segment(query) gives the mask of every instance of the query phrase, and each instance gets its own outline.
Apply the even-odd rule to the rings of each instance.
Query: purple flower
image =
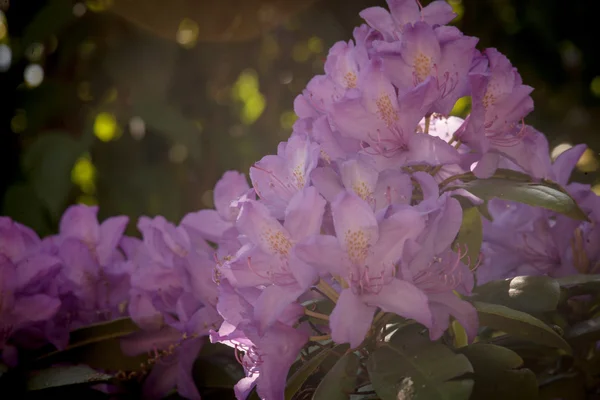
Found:
[[[282,142],[278,147],[277,155],[267,155],[250,168],[250,176],[256,193],[276,218],[282,218],[289,202],[295,194],[309,184],[310,173],[316,166],[319,159],[319,146],[311,141],[305,136],[297,135],[291,137],[288,142]]]
[[[220,291],[218,310],[225,320],[218,332],[211,331],[210,335],[212,343],[222,343],[236,349],[236,354],[246,373],[246,377],[239,381],[234,388],[236,396],[239,400],[245,400],[255,385],[260,399],[284,399],[285,384],[290,367],[297,358],[301,349],[308,342],[308,334],[302,329],[296,329],[292,327],[303,313],[302,307],[297,304],[290,305],[282,312],[277,321],[261,334],[253,317],[254,313],[253,309],[260,295],[260,290],[255,288],[235,289],[225,280],[219,285]]]
[[[467,74],[470,69],[475,47],[478,42],[477,38],[464,36],[456,27],[440,27],[435,29],[430,25],[424,22],[416,22],[405,26],[400,40],[392,42],[375,42],[374,46],[378,53],[383,59],[383,66],[388,76],[401,93],[405,93],[432,76],[435,81],[434,87],[437,91],[436,99],[431,108],[431,112],[436,112],[446,115],[451,111],[457,99],[465,95],[468,84]]]
[[[387,1],[390,12],[381,7],[374,7],[368,8],[360,12],[360,16],[367,21],[370,26],[382,33],[386,41],[390,41],[397,40],[404,33],[407,24],[415,23],[419,20],[431,25],[442,25],[446,24],[456,17],[450,5],[444,1],[434,1],[423,9],[416,0],[389,0]]]
[[[331,167],[319,167],[314,170],[311,176],[312,183],[329,202],[333,201],[340,192],[347,190],[353,192],[366,202],[370,204],[374,211],[378,211],[392,204],[408,204],[411,200],[413,187],[409,176],[401,171],[388,169],[379,173],[369,156],[360,155],[342,162],[338,162],[335,169]]]
[[[458,154],[448,143],[429,135],[415,133],[417,126],[436,98],[436,83],[430,78],[398,97],[392,83],[385,77],[379,60],[373,60],[360,77],[357,90],[348,95],[346,99],[335,104],[330,115],[333,122],[342,135],[357,139],[365,143],[365,153],[373,156],[383,169],[399,165],[408,165],[418,163],[423,163],[432,165],[457,163],[459,159]]]
[[[227,171],[217,183],[214,189],[214,202],[216,210],[203,210],[193,213],[187,214],[181,222],[181,225],[190,233],[196,233],[202,238],[219,244],[225,241],[224,238],[228,231],[234,228],[235,221],[239,212],[239,208],[232,206],[232,202],[236,201],[250,190],[249,186],[244,175],[234,171]]]
[[[317,278],[317,274],[313,269],[295,256],[294,247],[297,242],[320,232],[325,205],[325,200],[319,195],[314,187],[308,187],[294,196],[287,208],[283,224],[273,217],[265,206],[259,202],[250,200],[243,203],[236,225],[240,233],[244,235],[248,244],[241,249],[233,260],[219,270],[225,275],[234,287],[245,287],[264,286],[254,306],[254,317],[257,321],[261,332],[278,319],[287,306],[293,302],[313,284]]]
[[[336,237],[323,235],[313,237],[296,246],[296,252],[301,259],[318,269],[331,273],[340,283],[343,289],[330,318],[331,336],[336,343],[350,343],[353,348],[359,346],[370,327],[375,310],[378,306],[384,311],[414,319],[427,326],[431,326],[431,316],[426,295],[410,283],[396,277],[396,266],[401,256],[406,240],[417,237],[424,228],[424,222],[419,212],[406,206],[378,223],[370,206],[354,193],[345,192],[340,194],[332,204],[332,208]]]
[[[17,358],[15,349],[7,343],[16,333],[53,318],[60,306],[60,300],[53,296],[49,284],[59,272],[62,265],[59,259],[42,251],[40,240],[33,231],[5,217],[0,217],[0,348],[4,361],[12,365],[16,364]]]

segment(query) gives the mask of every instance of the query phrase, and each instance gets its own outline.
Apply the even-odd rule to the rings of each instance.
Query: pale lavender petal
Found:
[[[257,321],[259,325],[259,331],[264,332],[276,321],[277,321],[285,309],[303,293],[304,289],[296,285],[279,286],[277,285],[270,285],[264,289],[254,305],[254,317]]]
[[[95,245],[98,243],[100,235],[100,230],[97,218],[98,206],[73,205],[66,210],[60,221],[60,233],[63,238],[75,238],[81,240],[90,245]]]
[[[350,265],[346,252],[341,248],[337,237],[326,235],[319,235],[308,239],[298,244],[294,247],[294,251],[298,258],[315,268],[320,275],[329,272],[335,275],[345,275]]]
[[[470,303],[461,299],[452,292],[445,292],[447,293],[434,294],[430,294],[429,297],[432,309],[439,308],[445,309],[446,312],[455,317],[458,322],[465,328],[469,341],[472,342],[477,335],[479,327],[478,313],[474,306]],[[447,328],[449,323],[448,319],[444,320],[434,320],[434,326],[439,326],[444,332]],[[432,335],[431,339],[436,340],[439,338]]]
[[[225,220],[231,222],[235,221],[237,215],[237,211],[230,209],[231,202],[239,198],[250,189],[247,181],[245,175],[235,171],[227,171],[217,183],[214,189],[214,201],[215,207],[220,216]]]
[[[428,327],[432,326],[432,319],[427,296],[420,290],[410,283],[398,279],[394,279],[384,285],[379,293],[375,294],[365,294],[361,296],[365,303],[375,307],[379,307],[386,312],[392,312],[403,317],[414,320]]]
[[[289,252],[292,246],[291,238],[289,232],[272,216],[264,204],[254,201],[247,201],[242,205],[236,225],[239,231],[243,234],[247,236],[249,240],[258,246],[265,252],[269,254],[276,255],[286,256]]]
[[[346,343],[350,343],[351,348],[357,348],[362,342],[371,326],[376,307],[366,305],[361,298],[353,293],[350,289],[342,290],[342,291],[334,309],[330,316],[331,337],[334,342],[339,344]]]
[[[552,166],[552,170],[554,174],[554,180],[558,183],[564,185],[568,183],[571,174],[577,163],[587,148],[586,144],[579,144],[565,151],[557,157]]]
[[[285,220],[283,226],[296,242],[310,236],[320,233],[326,202],[324,198],[320,195],[315,187],[308,187],[297,193],[291,200],[286,210]]]
[[[182,227],[199,235],[205,239],[214,242],[219,242],[223,237],[225,232],[235,225],[231,222],[224,220],[218,211],[206,209],[191,213],[185,215],[180,224]]]
[[[96,249],[99,265],[107,265],[114,256],[114,253],[121,239],[129,221],[129,218],[125,216],[119,216],[113,217],[107,219],[100,225],[99,230],[100,237]]]
[[[345,192],[340,194],[332,204],[332,209],[334,224],[338,240],[342,248],[347,251],[351,260],[355,262],[362,258],[364,262],[369,247],[373,246],[379,239],[378,226],[375,216],[370,206],[354,193]]]
[[[312,171],[311,178],[312,183],[316,189],[317,188],[322,196],[328,201],[332,202],[341,191],[345,190],[340,178],[333,168],[329,167],[319,167]]]

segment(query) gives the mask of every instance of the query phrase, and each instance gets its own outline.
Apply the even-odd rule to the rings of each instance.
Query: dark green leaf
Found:
[[[393,336],[389,342],[382,345],[372,354],[367,363],[368,372],[373,386],[379,396],[383,400],[395,400],[402,399],[421,400],[452,399],[461,400],[469,398],[474,382],[470,379],[461,379],[463,375],[473,372],[472,366],[464,355],[454,353],[451,348],[439,342],[432,342],[427,335],[422,333],[423,329],[421,325],[415,324],[402,328]]]
[[[478,179],[465,182],[462,187],[478,197],[487,200],[494,198],[518,202],[538,207],[542,207],[556,212],[564,214],[576,220],[588,220],[587,216],[579,207],[571,196],[563,189],[559,189],[556,184],[545,183],[535,183],[522,180],[501,178],[495,176],[488,179]]]
[[[579,322],[574,325],[565,333],[565,337],[569,340],[586,341],[595,341],[600,340],[600,316],[591,319]]]
[[[552,311],[557,308],[560,298],[560,288],[558,283],[555,279],[545,276],[520,276],[511,279],[492,281],[483,285],[479,286],[474,289],[473,300],[502,305],[517,310],[529,313]]]
[[[558,284],[567,291],[567,296],[570,297],[578,295],[600,293],[600,275],[591,275],[580,274],[563,277],[557,279]]]
[[[480,325],[489,327],[506,333],[515,336],[530,340],[532,342],[558,348],[563,350],[570,354],[571,349],[568,343],[551,328],[538,319],[526,313],[500,305],[480,302],[474,302],[474,305],[478,311]]]
[[[465,247],[467,258],[464,259],[469,261],[469,265],[472,269],[477,265],[479,258],[480,251],[483,238],[483,229],[481,215],[478,209],[474,207],[463,209],[463,220],[458,234],[455,240],[455,247],[459,248],[463,255]]]
[[[334,366],[325,376],[317,388],[313,396],[313,400],[343,400],[348,399],[350,393],[353,392],[356,386],[360,362],[359,357],[354,353],[350,352],[342,356]]]
[[[549,379],[540,381],[539,400],[554,400],[558,399],[565,400],[583,400],[588,399],[586,392],[586,384],[585,379],[582,375],[575,373],[568,373],[554,376]]]
[[[302,364],[302,365],[287,381],[285,392],[285,400],[291,400],[296,393],[300,390],[306,381],[329,356],[334,355],[346,348],[348,346],[340,345],[335,347],[326,349],[321,351]]]
[[[79,142],[73,139],[65,133],[51,132],[42,135],[28,147],[23,157],[23,166],[31,181],[36,194],[45,204],[55,220],[59,218],[72,186],[71,177],[71,171],[76,161],[85,150]]]
[[[199,357],[194,364],[194,374],[196,385],[203,388],[231,388],[241,379],[245,377],[244,372],[240,365],[233,359],[224,356],[218,357]]]
[[[538,387],[535,374],[527,369],[519,369],[523,364],[523,360],[514,352],[506,348],[489,344],[477,343],[457,350],[468,358],[474,368],[474,385],[472,399],[501,400],[509,399],[514,400],[534,400],[538,398]]]
[[[27,390],[33,391],[47,389],[55,387],[82,384],[96,384],[110,381],[113,376],[96,371],[88,366],[78,365],[79,366],[54,367],[44,370],[32,372],[27,382]]]

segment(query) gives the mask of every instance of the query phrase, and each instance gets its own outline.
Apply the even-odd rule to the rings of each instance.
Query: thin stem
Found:
[[[324,280],[320,279],[320,280],[316,286],[324,295],[334,302],[336,302],[339,298],[339,294],[326,282]]]
[[[311,336],[309,337],[309,341],[317,342],[331,339],[331,336],[329,335],[323,335],[319,336]]]
[[[467,172],[469,173],[460,174],[452,176],[446,179],[439,184],[439,188],[443,188],[453,181],[462,179],[467,178],[472,178],[473,174],[471,172]]]
[[[329,316],[324,314],[308,310],[309,309],[304,309],[304,311],[305,315],[319,319],[326,320],[324,321],[329,321]]]
[[[424,133],[426,134],[430,134],[429,133],[430,126],[431,116],[427,116],[425,119]]]

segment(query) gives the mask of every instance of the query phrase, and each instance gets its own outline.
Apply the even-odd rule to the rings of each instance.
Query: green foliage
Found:
[[[367,363],[368,372],[373,386],[379,397],[383,400],[409,399],[414,400],[424,399],[433,400],[455,400],[468,399],[473,387],[473,380],[462,376],[473,372],[473,368],[466,357],[460,354],[455,354],[451,348],[439,342],[431,342],[421,326],[414,324],[400,329],[395,333],[389,342],[381,344],[379,348],[372,354]]]
[[[357,383],[357,377],[360,365],[360,359],[354,352],[346,352],[329,371],[321,381],[313,396],[313,400],[341,400],[348,399],[349,394],[353,392]]]
[[[557,333],[550,327],[538,319],[529,314],[500,305],[480,302],[475,302],[474,305],[478,311],[480,325],[488,327],[514,336],[523,338],[531,341],[540,344],[561,349],[567,353],[571,353],[571,349],[568,343]]]
[[[520,276],[505,280],[493,281],[477,287],[473,290],[474,294],[470,299],[478,301],[497,304],[528,313],[536,313],[556,310],[559,303],[561,293],[559,284],[555,279],[545,276]]]
[[[457,350],[462,354],[466,356],[473,367],[474,373],[474,385],[471,399],[502,400],[509,399],[516,400],[534,400],[538,398],[538,386],[535,374],[530,370],[523,368],[523,360],[514,352],[506,348],[494,345],[477,343]]]
[[[27,381],[27,390],[31,391],[48,389],[61,386],[75,385],[84,384],[89,385],[108,382],[113,379],[112,375],[101,373],[87,366],[81,365],[76,366],[54,367],[39,371],[33,371]]]
[[[469,267],[474,268],[477,264],[479,259],[479,255],[483,238],[483,230],[481,214],[478,208],[473,207],[469,208],[463,209],[463,220],[458,234],[453,244],[461,249],[461,255],[466,254],[465,262],[469,261]],[[464,249],[466,247],[467,251],[464,254]]]

